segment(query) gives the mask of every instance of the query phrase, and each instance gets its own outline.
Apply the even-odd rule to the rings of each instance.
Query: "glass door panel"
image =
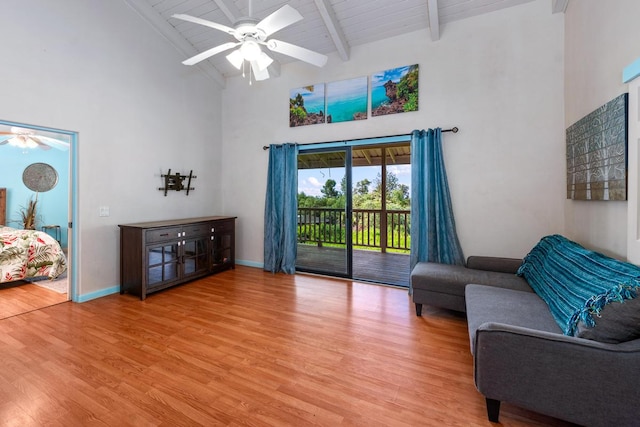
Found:
[[[350,231],[351,217],[347,214],[350,210],[350,177],[348,173],[350,169],[350,148],[340,149],[307,150],[298,154],[298,204],[297,227],[297,251],[296,270],[323,273],[343,277],[351,277],[351,235]]]
[[[204,236],[200,238],[192,240],[187,240],[183,246],[183,260],[184,275],[185,277],[190,275],[206,271],[208,269],[207,260],[208,253],[207,250],[208,236]]]
[[[362,280],[401,286],[409,286],[409,242],[410,199],[409,192],[411,167],[410,162],[410,146],[406,143],[354,147],[352,164],[353,188],[353,278]]]
[[[352,175],[353,179],[353,222],[354,226],[353,247],[353,277],[362,280],[380,280],[380,272],[377,266],[380,260],[382,209],[382,162],[383,148],[379,146],[353,147]]]
[[[406,142],[399,143],[366,145],[338,148],[300,150],[298,158],[297,270],[312,272],[400,286],[409,286],[410,208],[410,144]]]
[[[212,268],[215,270],[221,270],[226,268],[233,262],[232,258],[233,244],[233,231],[234,230],[222,227],[218,227],[216,233],[212,236],[211,257]]]
[[[179,256],[178,251],[180,247],[176,244],[166,244],[157,246],[149,247],[147,254],[148,259],[147,282],[147,286],[151,287],[175,280],[179,277]]]

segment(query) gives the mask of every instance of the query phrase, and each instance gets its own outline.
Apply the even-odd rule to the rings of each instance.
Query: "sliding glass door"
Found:
[[[407,287],[409,283],[410,211],[410,149],[408,141],[385,144],[342,146],[338,148],[308,149],[299,152],[298,161],[297,270]]]
[[[381,144],[373,146],[363,146],[353,147],[352,172],[353,181],[352,196],[353,249],[352,262],[352,278],[367,281],[402,286],[409,286],[410,212],[410,181],[411,169],[409,144],[404,144]]]
[[[298,154],[298,181],[297,252],[296,270],[333,275],[340,277],[351,277],[352,268],[351,239],[351,175],[351,148],[329,149],[307,150]]]

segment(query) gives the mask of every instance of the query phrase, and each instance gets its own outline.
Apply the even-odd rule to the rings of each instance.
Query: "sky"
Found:
[[[337,183],[336,188],[339,192],[341,190],[340,185],[344,175],[344,168],[323,168],[321,169],[303,169],[298,171],[298,193],[303,192],[309,196],[322,196],[321,190],[327,179],[333,179]],[[381,170],[381,166],[370,166],[366,167],[354,167],[352,174],[352,185],[366,178],[372,183],[370,190],[373,188],[373,184],[377,175]],[[410,175],[411,165],[390,165],[386,168],[397,177],[400,183],[407,185],[410,190],[411,179]]]
[[[372,87],[376,87],[384,85],[386,82],[390,80],[397,83],[409,70],[411,66],[405,66],[399,67],[393,69],[389,69],[376,74],[372,75]]]

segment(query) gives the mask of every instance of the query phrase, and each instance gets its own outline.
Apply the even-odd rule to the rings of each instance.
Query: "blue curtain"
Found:
[[[271,144],[269,150],[269,160],[264,220],[264,270],[274,273],[281,271],[288,274],[295,274],[295,269],[297,240],[296,236],[297,214],[297,158],[298,150],[296,144],[287,144],[279,145]]]
[[[441,128],[411,132],[411,163],[412,167],[411,190],[411,269],[419,262],[425,261],[452,264],[464,265],[464,256],[457,236],[447,179],[442,151]]]

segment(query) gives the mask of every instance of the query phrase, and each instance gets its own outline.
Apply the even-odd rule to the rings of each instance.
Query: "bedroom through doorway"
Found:
[[[9,317],[68,301],[73,300],[75,287],[73,270],[75,234],[72,227],[76,215],[73,197],[75,185],[75,160],[77,132],[0,120],[0,155],[4,161],[0,176],[0,248],[0,319]]]

